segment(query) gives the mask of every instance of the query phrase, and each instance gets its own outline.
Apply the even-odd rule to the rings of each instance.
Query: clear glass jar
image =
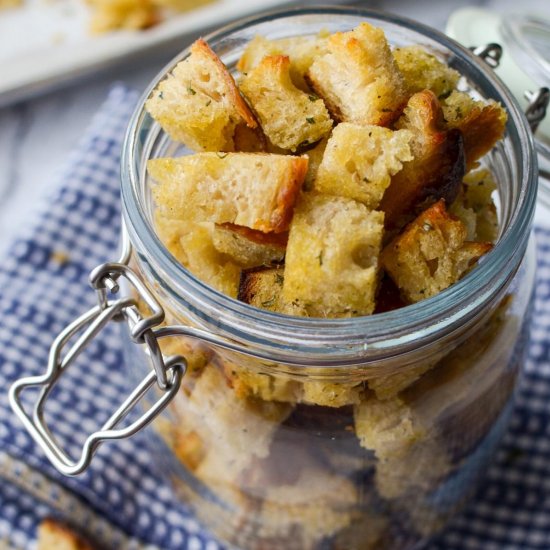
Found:
[[[240,22],[206,38],[227,66],[233,68],[248,41],[258,34],[269,39],[347,30],[366,20],[383,29],[392,45],[420,44],[436,53],[464,76],[464,85],[483,97],[498,99],[509,114],[506,137],[482,161],[496,176],[500,227],[499,242],[475,269],[456,284],[435,297],[392,312],[352,319],[319,319],[290,317],[257,309],[223,295],[196,279],[171,256],[154,232],[152,199],[145,165],[149,158],[182,154],[181,147],[171,141],[143,109],[144,99],[172,67],[189,53],[185,50],[164,69],[147,90],[130,124],[123,154],[122,188],[123,214],[134,253],[131,263],[165,309],[167,324],[197,327],[232,345],[230,350],[194,337],[174,336],[160,343],[165,354],[180,353],[189,360],[181,389],[163,416],[154,423],[152,450],[175,487],[209,529],[228,544],[247,549],[372,548],[411,548],[437,532],[462,506],[472,492],[505,429],[526,344],[534,277],[534,252],[529,240],[536,193],[536,162],[529,128],[514,98],[484,62],[437,31],[401,18],[357,8],[298,9]],[[150,369],[146,358],[128,338],[127,347],[132,376],[141,379]]]

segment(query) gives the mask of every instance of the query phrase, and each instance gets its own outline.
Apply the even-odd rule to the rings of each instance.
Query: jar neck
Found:
[[[151,206],[147,201],[146,162],[160,142],[167,139],[145,111],[143,105],[152,88],[178,60],[185,56],[186,51],[158,76],[144,96],[131,122],[123,150],[122,169],[123,212],[129,235],[137,254],[137,260],[147,280],[163,294],[176,312],[183,312],[193,323],[237,342],[245,348],[263,349],[270,357],[283,363],[292,359],[307,365],[353,364],[401,354],[426,345],[469,324],[506,288],[521,262],[528,242],[536,195],[536,165],[531,134],[516,101],[495,75],[468,51],[436,31],[394,16],[378,14],[369,10],[328,8],[287,13],[288,24],[305,13],[331,15],[349,14],[351,26],[366,18],[374,24],[402,26],[413,32],[417,42],[432,41],[445,50],[454,67],[467,77],[483,97],[491,97],[503,103],[509,114],[506,139],[491,153],[489,161],[499,168],[495,175],[499,181],[501,233],[497,244],[467,276],[437,296],[392,312],[357,318],[329,319],[290,317],[258,309],[223,295],[200,281],[176,262],[155,234],[152,221]],[[208,37],[208,42],[216,49],[216,43],[225,43],[243,24],[239,24]],[[262,34],[260,17],[257,27],[249,21],[249,35]]]

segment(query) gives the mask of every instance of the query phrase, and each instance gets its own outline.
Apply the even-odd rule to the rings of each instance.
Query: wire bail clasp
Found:
[[[127,265],[120,263],[105,263],[93,270],[89,279],[98,294],[98,304],[66,327],[55,339],[50,349],[47,370],[43,375],[22,378],[12,385],[9,392],[10,405],[34,439],[38,443],[57,470],[66,475],[77,475],[87,468],[96,449],[103,441],[126,438],[134,434],[148,424],[164,409],[177,393],[186,370],[186,361],[182,356],[163,357],[154,330],[164,319],[164,312],[162,308],[138,277]],[[126,321],[133,341],[144,346],[154,368],[130,394],[98,431],[88,436],[78,459],[71,458],[60,446],[45,422],[44,413],[45,402],[60,376],[79,356],[91,342],[111,321],[117,322]],[[159,387],[162,393],[152,406],[143,412],[139,418],[123,428],[119,425],[155,385]],[[119,281],[122,277],[127,280],[152,313],[147,317],[143,317],[137,307],[137,300],[131,296],[110,300],[108,295],[116,295],[120,290]],[[30,416],[21,399],[21,393],[28,388],[38,388],[39,394]],[[75,337],[77,338],[71,346],[68,342]]]

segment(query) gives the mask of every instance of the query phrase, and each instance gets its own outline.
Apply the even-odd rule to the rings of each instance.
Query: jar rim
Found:
[[[494,247],[479,265],[459,281],[436,296],[396,310],[369,316],[345,318],[315,318],[293,317],[260,309],[236,300],[214,289],[198,279],[177,262],[162,243],[149,222],[139,192],[139,159],[136,155],[137,138],[146,125],[148,116],[144,109],[145,101],[158,83],[174,65],[188,54],[188,47],[166,65],[143,94],[131,119],[123,145],[121,170],[123,215],[131,242],[135,244],[140,258],[145,259],[164,287],[167,280],[177,287],[176,298],[201,307],[200,317],[215,326],[217,331],[243,344],[271,350],[274,359],[282,362],[298,353],[318,365],[336,360],[340,363],[367,355],[407,350],[421,342],[433,341],[444,331],[467,322],[511,277],[521,262],[527,245],[535,206],[537,189],[537,167],[532,136],[527,122],[516,100],[499,78],[484,62],[458,43],[433,28],[400,16],[365,8],[347,7],[319,7],[278,10],[232,23],[204,38],[212,45],[240,30],[273,20],[311,15],[356,16],[374,22],[378,21],[408,28],[443,46],[474,74],[476,84],[482,84],[489,96],[504,104],[508,114],[507,133],[519,149],[519,192],[508,223]]]

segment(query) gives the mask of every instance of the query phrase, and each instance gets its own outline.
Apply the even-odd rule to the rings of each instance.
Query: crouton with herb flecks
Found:
[[[440,200],[425,211],[406,227],[404,231],[385,247],[381,255],[381,263],[386,271],[396,284],[405,300],[410,303],[414,303],[437,294],[459,280],[481,256],[489,251],[493,246],[489,243],[465,241],[467,233],[466,227],[460,220],[448,214],[443,200]]]
[[[308,160],[306,156],[301,157],[267,154],[237,153],[198,153],[182,157],[151,159],[147,165],[149,174],[156,182],[152,190],[157,207],[163,216],[183,220],[210,221],[218,224],[231,223],[267,233],[281,233],[287,230],[292,217],[293,207],[307,171]]]
[[[361,24],[352,31],[335,33],[329,37],[326,46],[327,52],[316,58],[306,74],[306,79],[314,91],[323,99],[333,118],[338,122],[342,121],[387,126],[399,116],[407,98],[405,85],[382,29],[376,28],[366,22]]]
[[[265,134],[272,144],[279,148],[295,152],[298,148],[317,142],[329,133],[332,128],[332,121],[322,100],[295,87],[290,78],[290,59],[286,56],[267,56],[246,76],[240,81],[240,88],[256,113]]]
[[[404,162],[412,160],[409,144],[413,134],[407,130],[393,131],[389,129],[370,125],[365,126],[349,123],[340,123],[333,131],[327,145],[312,188],[321,193],[347,197],[363,203],[370,209],[376,209],[379,204],[392,176],[401,170]]]
[[[289,235],[285,265],[283,296],[287,302],[300,304],[309,315],[319,317],[343,317],[355,315],[368,315],[374,310],[376,289],[378,277],[378,260],[383,232],[383,212],[370,211],[362,204],[347,198],[310,193],[304,193],[301,198],[295,212]]]
[[[160,82],[146,103],[146,109],[168,134],[174,140],[182,143],[194,151],[231,151],[235,150],[234,137],[236,127],[243,124],[253,129],[258,126],[256,119],[240,93],[229,71],[204,40],[199,39],[191,47],[191,54],[178,64],[166,78]]]

